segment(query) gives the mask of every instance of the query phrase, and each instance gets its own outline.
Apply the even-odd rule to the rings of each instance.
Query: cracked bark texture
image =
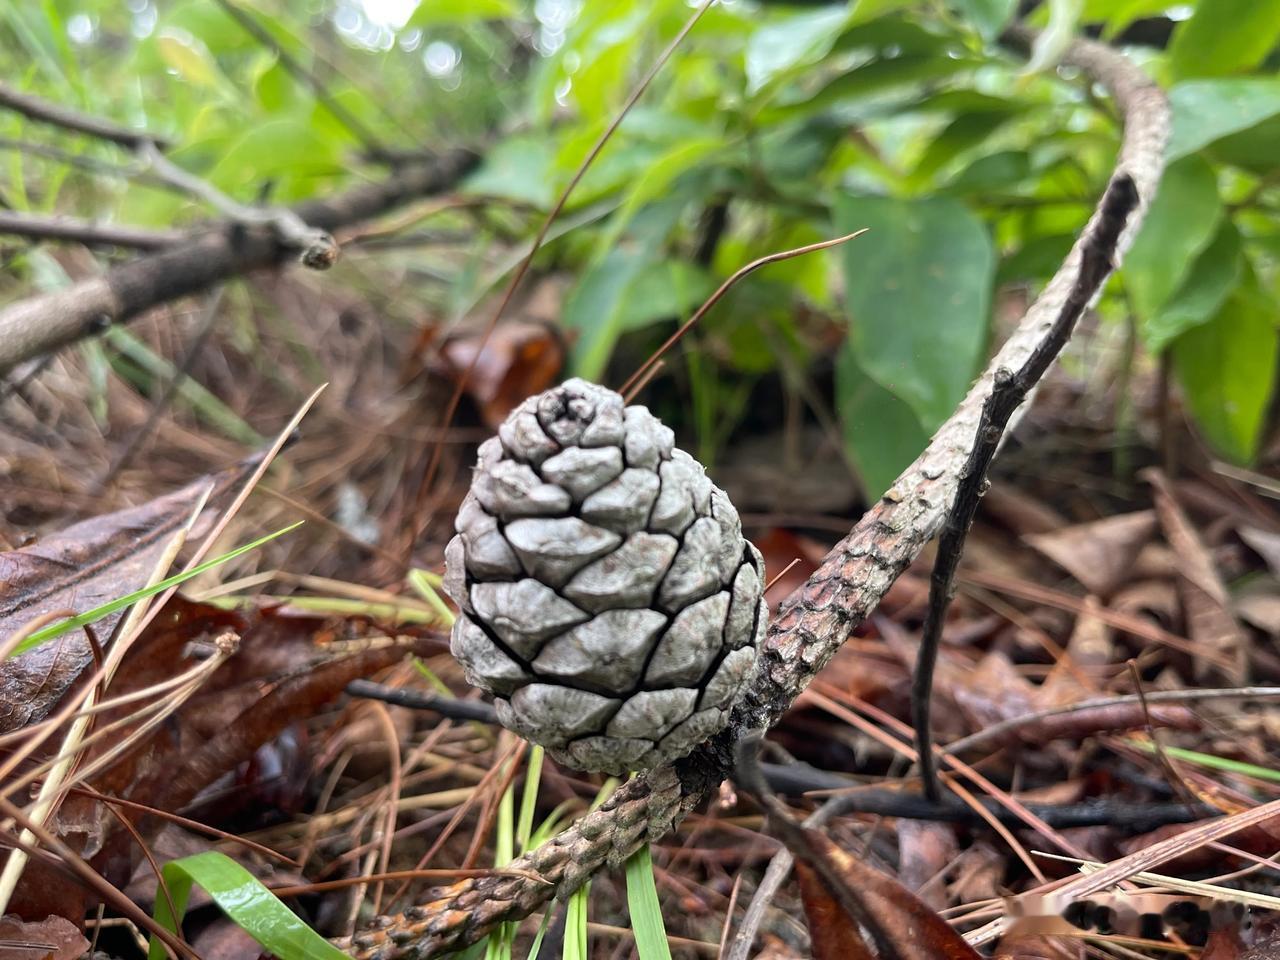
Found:
[[[431,900],[400,915],[380,917],[344,945],[360,960],[424,960],[478,941],[502,922],[521,919],[554,897],[568,895],[600,867],[620,865],[643,841],[659,839],[724,779],[732,765],[733,745],[744,731],[772,726],[941,527],[953,500],[996,369],[1019,369],[1052,328],[1079,273],[1083,237],[1093,234],[1098,217],[1096,210],[1082,237],[950,419],[939,429],[924,452],[832,551],[806,583],[785,600],[762,645],[757,673],[726,730],[674,765],[637,777],[621,786],[603,806],[509,867],[533,876],[469,879],[432,892]],[[1089,80],[1104,86],[1116,102],[1125,128],[1114,175],[1128,174],[1137,188],[1141,203],[1123,234],[1117,257],[1127,248],[1159,183],[1169,126],[1168,104],[1163,93],[1137,66],[1103,44],[1078,39],[1067,50],[1062,62],[1080,68]],[[1015,28],[1004,39],[1025,48],[1034,34]]]

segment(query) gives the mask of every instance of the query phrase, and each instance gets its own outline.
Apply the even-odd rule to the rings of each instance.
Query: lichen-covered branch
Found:
[[[1078,278],[1082,249],[1099,221],[1097,212],[1071,253],[951,418],[940,428],[926,450],[831,552],[817,571],[784,603],[763,644],[759,669],[729,728],[677,764],[631,780],[616,791],[609,803],[510,866],[543,879],[498,877],[467,880],[435,892],[432,900],[401,915],[380,918],[346,945],[361,960],[423,960],[477,941],[503,921],[522,918],[556,895],[568,894],[604,864],[621,863],[642,841],[660,838],[722,780],[733,763],[733,744],[743,731],[772,726],[877,604],[894,581],[938,531],[953,500],[996,369],[1020,369],[1049,334]],[[1124,121],[1124,135],[1115,175],[1131,177],[1141,201],[1122,238],[1118,255],[1127,247],[1158,184],[1170,123],[1165,95],[1131,62],[1102,44],[1081,40],[1072,44],[1063,59],[1109,90]],[[1024,44],[1029,34],[1016,31],[1009,40]]]

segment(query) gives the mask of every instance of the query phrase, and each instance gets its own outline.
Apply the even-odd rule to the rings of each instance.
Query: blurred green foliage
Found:
[[[1047,29],[1029,65],[994,40],[1015,12],[1015,0],[876,0],[796,6],[735,0],[708,11],[577,188],[541,262],[571,269],[576,279],[563,304],[562,324],[574,333],[573,373],[616,382],[729,274],[753,258],[866,226],[873,231],[839,250],[774,265],[739,284],[669,361],[688,401],[685,419],[709,459],[746,411],[752,383],[773,372],[808,369],[834,352],[834,405],[869,494],[884,490],[961,398],[991,347],[993,306],[1003,285],[1039,286],[1053,272],[1088,216],[1114,163],[1120,133],[1112,107],[1072,71],[1052,66],[1063,45],[1085,29],[1114,41],[1140,17],[1170,13],[1174,27],[1164,43],[1129,51],[1170,93],[1174,115],[1169,174],[1125,265],[1099,304],[1103,322],[1130,329],[1151,356],[1166,353],[1205,441],[1220,455],[1245,464],[1259,452],[1276,377],[1280,234],[1280,80],[1275,76],[1280,0],[1055,0],[1037,6],[1029,21]],[[304,63],[383,145],[400,149],[483,142],[487,157],[463,189],[490,202],[495,234],[527,239],[642,74],[691,13],[684,0],[638,4],[575,0],[239,0],[284,50]],[[378,174],[359,154],[366,145],[283,62],[212,1],[10,0],[0,7],[0,50],[22,88],[175,138],[174,159],[240,199],[294,200]],[[201,215],[188,198],[141,184],[124,185],[19,151],[0,154],[5,203],[165,226]],[[455,271],[449,303],[460,315],[502,279],[472,264]],[[0,136],[49,141],[47,132],[0,113]],[[121,161],[109,145],[78,141],[73,149],[103,160]],[[477,257],[493,238],[477,232]]]

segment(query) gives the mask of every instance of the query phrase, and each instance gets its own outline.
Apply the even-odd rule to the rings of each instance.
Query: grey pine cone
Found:
[[[751,676],[767,620],[761,555],[742,535],[738,513],[697,461],[673,446],[673,434],[643,406],[627,406],[617,393],[579,378],[524,401],[481,448],[471,487],[456,517],[457,534],[447,546],[445,590],[460,607],[450,646],[471,683],[492,693],[501,722],[527,739],[545,746],[556,760],[579,769],[619,774],[677,760],[726,725],[731,707]]]

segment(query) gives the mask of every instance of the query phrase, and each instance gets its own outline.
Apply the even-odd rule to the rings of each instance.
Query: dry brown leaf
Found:
[[[0,582],[6,586],[0,602],[0,641],[40,616],[65,611],[81,613],[144,587],[174,535],[188,522],[201,497],[211,490],[211,502],[243,476],[242,468],[198,480],[177,491],[141,505],[84,521],[21,549],[0,554]],[[0,663],[0,733],[16,729],[46,717],[89,664],[94,654],[83,631],[72,631]],[[94,635],[103,646],[126,611],[109,614],[93,624]]]
[[[939,881],[939,876],[957,859],[959,848],[954,827],[949,824],[902,818],[897,821],[899,856],[898,880],[909,890],[915,893],[932,909],[941,910],[947,906],[946,884]]]
[[[457,383],[466,374],[466,392],[476,403],[487,426],[495,430],[517,404],[551,386],[560,375],[565,359],[565,347],[562,339],[552,325],[525,321],[508,321],[498,326],[486,340],[479,331],[470,331],[448,338],[440,349],[446,374]]]
[[[1214,671],[1223,673],[1229,683],[1238,685],[1244,683],[1246,670],[1246,637],[1231,613],[1229,596],[1207,548],[1173,496],[1167,481],[1159,471],[1149,470],[1143,474],[1153,488],[1157,514],[1166,540],[1179,559],[1177,586],[1187,622],[1187,635],[1198,647],[1230,664],[1226,669],[1216,667],[1207,659],[1196,658],[1194,665],[1197,679],[1206,679]]]
[[[60,916],[52,915],[40,921],[24,922],[11,914],[0,918],[0,960],[74,960],[84,954],[90,945],[76,924]]]
[[[803,861],[797,861],[795,869],[810,935],[812,960],[877,960],[862,937],[857,924],[833,897],[831,892],[813,868]]]
[[[1145,544],[1156,531],[1156,519],[1153,511],[1142,511],[1060,529],[1055,532],[1025,536],[1024,541],[1066,570],[1091,593],[1101,597],[1109,597],[1129,579],[1134,562]]]

